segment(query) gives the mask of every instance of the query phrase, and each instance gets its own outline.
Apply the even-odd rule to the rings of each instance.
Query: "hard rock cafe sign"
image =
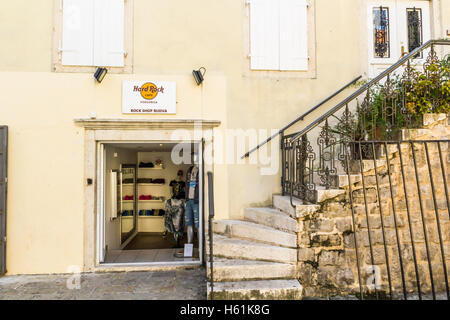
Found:
[[[126,114],[176,114],[176,82],[138,81],[123,81],[122,88],[122,112]]]

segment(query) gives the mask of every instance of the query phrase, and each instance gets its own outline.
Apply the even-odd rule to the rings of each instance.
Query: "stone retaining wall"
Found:
[[[430,261],[436,292],[445,292],[445,282],[438,226],[439,224],[448,275],[450,264],[450,221],[437,143],[428,143],[428,150],[434,186],[434,198],[431,185],[424,144],[415,142],[414,147],[419,179],[424,221],[422,219],[416,176],[410,143],[401,143],[405,186],[403,182],[398,145],[388,145],[390,168],[390,182],[385,155],[378,162],[376,175],[373,166],[373,160],[364,160],[364,164],[373,167],[364,172],[365,199],[362,180],[352,185],[353,211],[355,218],[355,229],[352,222],[352,210],[349,199],[349,186],[345,187],[346,193],[335,198],[321,203],[321,210],[298,219],[299,228],[298,239],[298,278],[304,289],[304,297],[323,297],[336,295],[359,294],[359,287],[357,261],[360,265],[361,281],[365,294],[373,294],[374,290],[369,290],[375,276],[379,274],[378,283],[378,292],[382,296],[390,293],[387,268],[388,261],[393,294],[402,294],[402,265],[407,293],[417,292],[416,272],[414,260],[416,254],[418,273],[422,293],[430,292],[431,286],[428,258]],[[408,132],[404,135],[422,139],[435,138],[449,138],[447,118],[432,122],[420,132]],[[450,161],[449,142],[440,143],[447,184],[450,180],[449,165]],[[360,258],[356,260],[355,234]],[[359,168],[359,160],[352,164]],[[438,220],[436,216],[435,201],[437,206]],[[405,196],[405,188],[407,195],[407,202]],[[428,255],[425,239],[428,245]]]

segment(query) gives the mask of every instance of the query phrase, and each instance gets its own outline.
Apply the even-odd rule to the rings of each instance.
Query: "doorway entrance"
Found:
[[[203,152],[201,143],[156,141],[148,142],[106,142],[98,142],[99,167],[98,190],[99,211],[97,217],[97,248],[99,264],[108,265],[126,264],[131,265],[161,265],[200,264],[204,261],[202,256],[204,235],[203,210]]]
[[[368,37],[369,77],[373,78],[396,62],[403,56],[421,45],[431,39],[430,1],[421,0],[421,1],[391,0],[387,1],[382,1],[370,2],[368,6],[367,16],[368,26]],[[418,64],[423,64],[427,53],[423,53],[414,58],[414,62]]]

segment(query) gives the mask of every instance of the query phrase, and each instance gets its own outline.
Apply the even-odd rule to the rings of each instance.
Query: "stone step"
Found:
[[[213,242],[214,240],[213,255],[216,257],[247,260],[255,260],[288,263],[296,263],[297,259],[297,250],[292,248],[279,247],[263,243],[231,238],[222,235],[214,234]],[[207,241],[206,247],[209,248],[209,241]]]
[[[297,232],[297,224],[296,220],[292,218],[288,215],[276,209],[263,207],[264,208],[244,208],[244,214],[245,220],[253,222],[273,228],[283,231],[292,232]]]
[[[347,174],[337,174],[339,175],[335,175],[331,176],[332,182],[333,187],[339,188],[348,187],[349,183],[349,178]],[[361,181],[361,174],[350,174],[350,180],[352,185],[357,183]]]
[[[297,280],[262,280],[258,281],[250,281],[228,282],[224,282],[214,283],[214,300],[300,300],[302,297],[302,287]],[[207,285],[207,298],[211,300],[211,286],[209,282]]]
[[[302,203],[304,202],[295,198],[292,199],[292,205],[291,202],[290,196],[274,195],[273,198],[273,204],[274,208],[279,210],[290,215],[291,217],[296,218],[300,218],[312,214],[320,209],[320,205]],[[292,206],[293,203],[295,207]]]
[[[424,128],[419,128],[415,129],[402,129],[401,132],[401,139],[404,140],[417,140],[424,137],[430,133],[430,129]]]
[[[264,279],[295,279],[296,275],[296,266],[292,264],[259,261],[231,259],[215,258],[213,262],[214,276],[214,281],[220,281],[218,282],[229,281],[259,280]],[[207,262],[207,276],[209,280],[211,271],[209,262]]]
[[[444,113],[437,113],[439,114],[431,113],[427,113],[423,115],[423,126],[427,128],[432,127],[437,124],[441,124],[445,125],[446,124],[450,121],[450,117],[446,116],[448,115]]]
[[[316,186],[314,203],[320,203],[329,200],[333,199],[340,195],[345,194],[345,190],[337,189],[325,189],[324,187]]]
[[[291,232],[281,231],[270,227],[247,221],[237,220],[215,220],[213,226],[214,233],[222,234],[230,237],[256,241],[287,247],[297,248],[297,237],[295,233]]]
[[[361,173],[361,169],[360,160],[353,160],[349,162],[350,167],[350,171],[352,174],[356,174]],[[362,160],[362,169],[363,173],[365,173],[369,171],[374,170],[375,167],[373,159],[369,159],[371,160]],[[381,169],[382,167],[386,166],[386,160],[384,159],[379,159],[375,161],[377,169]]]

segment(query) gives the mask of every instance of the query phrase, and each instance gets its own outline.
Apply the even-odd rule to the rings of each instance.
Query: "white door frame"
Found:
[[[97,200],[97,212],[96,216],[97,224],[97,255],[96,260],[97,264],[104,262],[106,251],[105,218],[106,220],[105,211],[105,158],[105,148],[103,143],[97,143],[97,169],[98,167],[97,176],[98,185]]]
[[[98,178],[97,193],[97,213],[96,218],[97,232],[96,265],[109,266],[157,266],[174,265],[178,266],[187,265],[199,265],[203,264],[203,252],[204,248],[203,243],[204,235],[205,231],[203,217],[204,217],[203,194],[204,187],[203,184],[204,179],[202,140],[186,141],[167,141],[157,140],[135,141],[119,140],[121,141],[97,141],[97,174]],[[156,144],[165,143],[190,143],[194,144],[194,150],[197,146],[199,154],[199,170],[201,179],[199,179],[200,188],[199,191],[199,228],[198,232],[199,254],[199,260],[193,261],[179,261],[157,262],[143,262],[117,263],[104,263],[105,253],[106,255],[105,245],[106,241],[105,228],[106,210],[105,203],[105,156],[105,145],[110,143],[118,144],[137,143],[152,143]]]

